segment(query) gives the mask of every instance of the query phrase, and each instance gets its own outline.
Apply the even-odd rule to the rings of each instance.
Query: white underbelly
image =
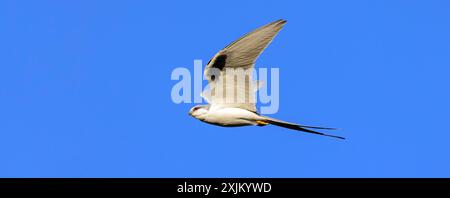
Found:
[[[221,108],[223,109],[219,109],[212,111],[208,112],[208,115],[204,121],[209,123],[218,125],[223,126],[236,126],[257,125],[256,121],[260,119],[258,115],[254,113],[244,109],[236,108]]]

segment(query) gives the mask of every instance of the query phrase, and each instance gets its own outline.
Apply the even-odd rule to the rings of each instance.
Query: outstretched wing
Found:
[[[278,20],[259,28],[245,35],[227,46],[216,54],[207,64],[204,75],[209,82],[209,90],[206,90],[202,95],[211,105],[242,108],[256,113],[254,94],[257,89],[257,84],[251,78],[255,61],[282,28],[286,21],[284,20]],[[243,72],[244,77],[240,76]]]

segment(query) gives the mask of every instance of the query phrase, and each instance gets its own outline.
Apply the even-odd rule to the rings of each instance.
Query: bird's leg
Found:
[[[264,126],[270,124],[264,121],[258,121],[260,120],[256,121],[258,127],[259,126]]]

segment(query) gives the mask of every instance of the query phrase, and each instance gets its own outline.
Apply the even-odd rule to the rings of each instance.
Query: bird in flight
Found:
[[[265,126],[269,124],[309,133],[332,137],[341,139],[345,138],[311,130],[316,129],[332,130],[333,128],[318,127],[302,125],[283,121],[258,114],[256,110],[256,106],[253,93],[257,91],[258,82],[252,82],[251,75],[246,75],[244,82],[237,80],[236,73],[229,71],[239,69],[244,70],[253,69],[255,61],[282,28],[287,21],[280,19],[259,28],[243,36],[230,44],[218,52],[208,63],[205,69],[204,74],[209,83],[209,88],[202,93],[202,97],[210,104],[206,105],[198,105],[190,109],[189,114],[197,119],[210,124],[227,127],[246,126]]]

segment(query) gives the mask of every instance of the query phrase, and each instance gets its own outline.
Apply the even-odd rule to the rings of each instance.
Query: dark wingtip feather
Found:
[[[276,20],[274,23],[277,24],[283,25],[288,22],[286,21],[288,20],[281,19]]]

